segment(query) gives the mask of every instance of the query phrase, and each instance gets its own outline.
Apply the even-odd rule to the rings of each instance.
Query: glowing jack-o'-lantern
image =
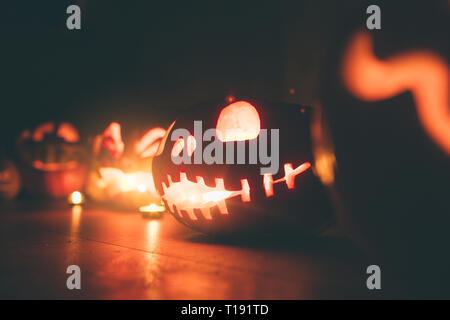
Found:
[[[408,293],[426,297],[438,296],[445,290],[448,297],[450,259],[446,253],[450,248],[450,237],[447,229],[450,222],[450,119],[449,86],[450,81],[448,36],[450,7],[447,1],[411,2],[406,14],[403,5],[396,2],[384,3],[382,9],[382,30],[369,31],[361,24],[360,13],[355,12],[354,24],[350,18],[334,50],[330,50],[329,65],[325,67],[321,88],[321,102],[326,119],[329,141],[323,145],[333,146],[329,150],[334,164],[324,171],[336,196],[340,220],[352,236],[383,269],[384,275],[391,280],[391,285],[403,286],[414,277],[414,284]]]
[[[330,211],[321,186],[312,169],[313,161],[309,131],[310,111],[309,107],[279,103],[268,103],[251,99],[229,103],[224,100],[200,104],[188,110],[185,115],[178,118],[169,129],[153,162],[153,171],[156,185],[167,207],[177,220],[193,228],[204,232],[231,233],[246,230],[266,231],[295,229],[300,235],[315,232],[330,218]],[[279,167],[275,172],[264,172],[263,167]],[[179,163],[173,159],[177,156],[182,156],[187,160]],[[272,156],[271,161],[261,156]],[[214,151],[210,152],[212,147],[211,139],[214,143]],[[185,132],[179,137],[177,132]],[[214,162],[207,156],[214,157]],[[201,132],[200,125],[206,133]]]
[[[167,131],[161,128],[155,128],[148,131],[136,141],[126,144],[122,139],[122,132],[120,123],[113,122],[107,128],[102,135],[97,136],[94,141],[93,150],[93,163],[92,163],[88,181],[87,192],[92,199],[112,206],[119,209],[136,210],[143,212],[160,212],[164,211],[161,206],[159,194],[155,190],[151,168],[152,164],[152,157],[159,145],[159,141]],[[132,146],[126,149],[126,145]]]
[[[48,122],[38,126],[34,131],[25,130],[22,134],[18,143],[18,147],[22,162],[21,170],[23,175],[24,185],[25,189],[31,194],[36,194],[57,197],[65,197],[76,190],[83,190],[87,171],[87,167],[84,161],[85,157],[85,150],[79,142],[79,134],[75,127],[68,123],[59,123]]]

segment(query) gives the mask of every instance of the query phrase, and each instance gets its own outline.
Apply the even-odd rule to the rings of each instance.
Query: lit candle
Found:
[[[165,208],[163,204],[159,205],[154,203],[151,204],[146,206],[143,206],[139,207],[139,211],[143,213],[143,217],[146,218],[161,218],[166,209]]]
[[[78,205],[84,203],[84,196],[81,192],[77,191],[73,191],[69,196],[68,202],[73,205]]]

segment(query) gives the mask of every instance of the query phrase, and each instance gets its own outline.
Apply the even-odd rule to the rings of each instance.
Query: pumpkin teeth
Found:
[[[272,174],[268,173],[270,174],[264,174],[263,179],[263,183],[266,195],[266,197],[270,197],[273,196],[274,192],[273,191],[273,178]]]
[[[174,214],[178,214],[180,218],[182,218],[182,214],[181,213],[177,208],[175,204],[168,204],[168,206],[172,213],[173,212]]]
[[[212,220],[211,209],[217,206],[219,213],[225,215],[229,214],[226,202],[227,199],[240,195],[243,202],[250,202],[250,187],[247,179],[241,179],[242,190],[231,191],[225,190],[224,178],[215,178],[215,187],[210,187],[205,184],[204,178],[200,176],[196,176],[196,182],[190,181],[185,172],[180,172],[178,182],[174,182],[169,174],[167,175],[168,185],[163,181],[162,188],[164,192],[162,197],[167,206],[174,214],[178,214],[182,218],[182,211],[192,220],[198,220],[194,210],[198,209],[206,220]],[[178,207],[184,208],[181,211]]]
[[[293,173],[294,171],[291,163],[288,163],[284,165],[285,177],[285,181],[288,188],[289,189],[293,189],[295,186],[295,176]]]
[[[221,214],[228,214],[228,211],[225,199],[217,202],[217,206]],[[225,188],[224,183],[224,179],[220,178],[216,178],[215,181],[216,185],[216,189],[222,191],[226,191]]]
[[[211,211],[209,207],[205,207],[200,209],[203,216],[206,220],[212,220]]]
[[[293,168],[291,163],[286,163],[284,166],[285,175],[281,178],[274,181],[272,181],[272,175],[264,175],[264,186],[266,191],[266,195],[269,196],[273,195],[273,184],[279,183],[284,181],[289,189],[295,189],[295,177],[300,174],[309,169],[311,165],[308,161],[300,165],[294,169]]]
[[[187,213],[187,216],[192,220],[198,220],[194,210],[198,209],[206,220],[212,220],[211,209],[217,207],[220,213],[224,215],[229,214],[226,202],[227,199],[241,195],[241,202],[250,202],[250,186],[247,179],[241,179],[241,190],[231,191],[225,190],[224,178],[215,178],[215,187],[210,187],[206,185],[202,176],[196,176],[196,182],[190,181],[187,177],[186,172],[180,172],[178,182],[173,182],[170,174],[167,175],[168,187],[164,181],[162,185],[164,193],[162,197],[169,210],[183,218],[182,211]],[[272,174],[264,174],[263,179],[263,184],[267,198],[274,195],[273,184],[285,182],[289,189],[295,188],[295,177],[307,170],[312,166],[308,161],[293,169],[291,162],[284,165],[285,176],[274,181]],[[184,207],[180,211],[178,207]]]
[[[196,220],[198,219],[194,213],[194,209],[191,208],[187,209],[181,210],[187,212],[188,215],[191,220]]]
[[[215,179],[216,187],[216,188],[221,190],[225,190],[224,181],[225,180],[221,178],[217,178]]]
[[[228,210],[227,208],[226,201],[224,200],[222,200],[218,202],[217,205],[218,208],[220,213],[223,214],[228,214]]]
[[[175,208],[175,211],[174,212],[178,214],[180,218],[183,218],[182,211],[177,208],[176,205],[173,205],[173,208]]]
[[[198,183],[203,186],[205,186],[204,178],[200,176],[196,176],[196,179],[197,183]]]
[[[251,198],[250,197],[250,187],[247,179],[241,179],[241,188],[242,186],[241,200],[244,202],[250,202]]]

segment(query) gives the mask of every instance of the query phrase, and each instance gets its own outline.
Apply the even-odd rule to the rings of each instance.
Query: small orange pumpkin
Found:
[[[68,123],[60,123],[59,125],[52,122],[48,122],[38,126],[34,131],[25,130],[20,137],[18,145],[20,155],[22,162],[22,172],[24,180],[24,188],[30,194],[54,197],[65,197],[74,191],[83,189],[85,182],[87,171],[87,167],[83,159],[85,159],[85,151],[79,142],[79,134],[76,128],[72,125]]]

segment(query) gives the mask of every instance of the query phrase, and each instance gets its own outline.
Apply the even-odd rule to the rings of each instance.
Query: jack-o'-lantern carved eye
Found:
[[[194,136],[190,135],[186,138],[186,145],[185,147],[185,140],[182,138],[178,138],[180,139],[176,140],[171,151],[172,157],[176,157],[180,155],[181,151],[186,147],[186,150],[188,156],[191,157],[196,147],[196,141]]]
[[[79,135],[77,129],[72,125],[68,123],[61,123],[57,131],[57,136],[65,140],[66,142],[75,143],[79,141]]]
[[[135,145],[135,152],[141,156],[139,157],[145,158],[152,157],[156,155],[160,146],[161,141],[163,140],[166,134],[166,130],[162,128],[158,127],[149,130],[143,137],[141,137]]]
[[[44,140],[44,137],[45,135],[53,133],[55,128],[54,124],[52,122],[48,122],[38,126],[35,130],[33,134],[33,141],[38,142],[40,142]]]
[[[33,141],[38,142],[42,142],[46,135],[51,135],[56,133],[56,136],[62,139],[66,142],[75,143],[79,141],[79,135],[77,129],[72,125],[68,123],[61,123],[57,128],[55,133],[55,124],[51,122],[46,123],[42,124],[36,128],[33,134]],[[27,138],[30,134],[29,131],[24,131],[23,138]]]
[[[250,140],[258,137],[260,130],[260,118],[258,112],[254,106],[245,101],[237,101],[222,109],[219,115],[216,127],[216,133],[219,140],[223,142],[236,141],[241,141]]]
[[[121,157],[125,147],[124,143],[122,139],[121,129],[121,125],[116,122],[112,122],[103,133],[103,145],[106,149],[110,151],[111,155],[116,159],[118,159]]]

